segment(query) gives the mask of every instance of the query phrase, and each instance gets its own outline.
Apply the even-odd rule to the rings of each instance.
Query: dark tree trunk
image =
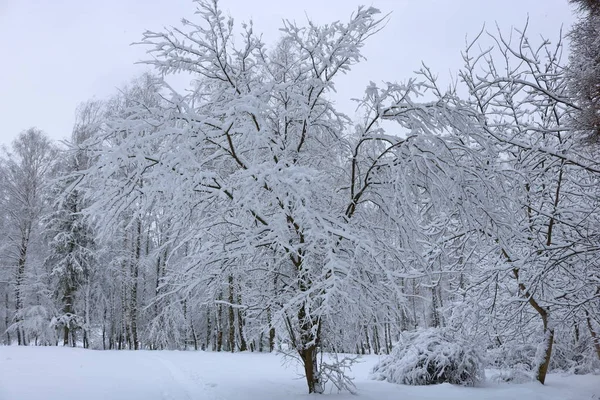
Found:
[[[103,350],[106,350],[106,327],[104,322],[103,321],[102,330],[102,344]]]
[[[6,345],[11,345],[11,339],[9,331],[8,333],[8,328],[10,323],[9,314],[9,299],[8,288],[5,294],[5,321],[6,337],[6,341],[7,339]]]
[[[369,335],[368,328],[365,324],[364,329],[365,340],[366,346],[366,351],[369,353],[367,354],[371,354],[371,345]]]
[[[597,357],[600,359],[600,338],[597,333],[592,324],[591,318],[588,311],[587,310],[585,311],[586,317],[586,321],[592,340]]]
[[[138,313],[138,298],[139,272],[141,249],[141,236],[142,234],[141,217],[138,216],[137,221],[134,255],[134,259],[132,265],[131,264],[132,269],[131,273],[132,277],[131,292],[131,304],[130,315],[131,319],[130,323],[131,331],[131,341],[132,341],[134,350],[138,350],[139,346],[137,325]]]
[[[65,288],[63,296],[63,315],[67,317],[63,329],[63,346],[68,346],[71,335],[71,322],[74,315],[73,302],[74,304],[74,290],[72,286],[69,278],[67,278],[67,282],[65,282]],[[71,269],[70,265],[68,268]]]
[[[126,277],[131,276],[128,272],[128,264],[126,260],[123,260],[121,265],[122,269],[122,274],[123,280],[121,283],[121,300],[120,304],[122,308],[121,311],[121,323],[119,327],[118,349],[121,350],[125,348],[125,343],[129,343],[129,326],[128,328],[129,314],[130,314],[129,309],[130,303],[129,303],[127,286]],[[126,236],[124,246],[125,251],[128,251],[129,249]]]
[[[238,320],[238,324],[239,338],[240,342],[239,351],[247,351],[248,349],[247,341],[246,341],[244,333],[244,319],[241,310],[238,310],[237,316]]]
[[[22,233],[21,242],[19,250],[19,257],[17,266],[17,270],[15,286],[15,322],[17,325],[17,333],[18,345],[25,345],[25,335],[21,328],[20,323],[22,320],[22,311],[24,306],[22,288],[25,276],[25,268],[27,256],[30,228],[25,228]]]
[[[310,345],[304,349],[299,352],[304,365],[304,369],[307,383],[308,385],[309,393],[323,393],[323,389],[321,386],[318,370],[318,354],[316,345]]]
[[[538,368],[536,379],[544,385],[552,354],[554,334],[554,330],[548,326],[548,318],[549,320],[548,310],[542,307],[528,291],[523,283],[519,282],[518,285],[522,295],[541,317],[543,323],[545,348],[544,357]],[[513,274],[518,282],[519,280],[519,269],[513,269]],[[505,252],[504,255],[510,260]]]
[[[66,323],[65,326],[63,328],[63,346],[68,346],[69,342],[70,335],[70,331],[68,326]]]
[[[299,343],[297,343],[298,351],[304,366],[305,376],[309,391],[309,393],[323,393],[323,389],[318,368],[318,356],[319,344],[320,322],[309,316],[306,310],[307,305],[303,305],[298,312],[298,320],[300,324],[300,330]]]
[[[191,331],[193,341],[194,345],[194,349],[196,352],[199,348],[198,343],[198,338],[194,327],[193,320],[190,319]]]
[[[416,279],[412,279],[412,286],[413,292],[411,297],[413,316],[413,322],[415,330],[419,325],[418,322],[417,313],[416,308],[417,310],[416,303],[416,297],[417,299],[419,293],[418,288],[418,286],[416,282]]]
[[[233,277],[231,274],[228,278],[229,288],[229,295],[228,299],[229,305],[228,314],[229,330],[228,334],[229,350],[233,353],[235,350],[235,314],[233,306],[234,302],[234,290]]]
[[[243,351],[247,351],[248,348],[244,332],[245,321],[244,320],[244,314],[241,309],[242,303],[241,290],[238,285],[238,290],[237,303],[240,307],[237,312],[238,327],[240,344],[239,350],[243,352]]]
[[[547,324],[544,324],[544,338],[546,349],[545,348],[544,358],[543,362],[539,365],[537,373],[537,378],[540,383],[544,384],[548,370],[551,358],[553,346],[554,333],[554,329],[548,329]]]
[[[207,326],[206,333],[206,337],[205,348],[208,349],[211,343],[212,330],[211,328],[210,309],[209,310],[207,306],[206,315],[206,328]],[[213,348],[213,352],[215,350],[214,346]],[[214,345],[214,340],[213,343]]]
[[[388,354],[389,356],[391,349],[391,344],[390,346],[391,341],[390,332],[390,323],[386,322],[384,325],[384,332],[385,350],[386,354]]]
[[[432,299],[431,303],[432,309],[431,307],[432,323],[432,327],[437,328],[441,326],[441,324],[439,312],[439,303],[438,296],[437,285],[436,285],[432,287]]]
[[[219,302],[217,305],[216,329],[216,349],[219,353],[222,349],[223,338],[222,321],[222,306]],[[218,299],[220,302],[222,299],[222,293],[220,293]]]
[[[275,329],[272,323],[271,309],[270,305],[267,311],[267,318],[269,329],[269,352],[273,352],[275,347]]]
[[[373,339],[374,353],[376,354],[380,354],[380,345],[379,332],[377,327],[377,323],[376,323],[373,328]]]

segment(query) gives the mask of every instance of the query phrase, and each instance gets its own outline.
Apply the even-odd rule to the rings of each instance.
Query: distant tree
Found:
[[[575,121],[579,129],[588,132],[594,140],[600,140],[600,40],[600,2],[596,0],[570,0],[577,8],[579,12],[579,19],[573,26],[570,32],[571,47],[569,71],[570,85],[570,90],[579,108],[575,116]]]
[[[89,320],[89,297],[78,303],[76,296],[85,294],[82,289],[91,286],[90,278],[96,257],[96,246],[93,228],[81,212],[85,205],[83,196],[78,189],[73,187],[77,173],[89,167],[90,156],[77,147],[91,137],[103,120],[102,102],[90,101],[80,106],[77,112],[77,118],[70,142],[72,150],[63,152],[60,167],[60,177],[54,180],[50,186],[53,210],[45,219],[45,227],[50,253],[45,262],[51,270],[58,299],[62,305],[60,314],[54,318],[53,325],[63,330],[63,345],[76,345],[76,331],[83,328],[83,346],[88,347],[87,324]]]
[[[57,150],[45,133],[35,128],[31,128],[23,132],[13,141],[10,150],[6,152],[2,160],[2,171],[5,194],[2,205],[8,217],[8,236],[10,249],[10,256],[15,265],[14,288],[14,299],[15,309],[11,330],[16,332],[18,344],[23,345],[27,344],[28,340],[24,327],[26,301],[26,281],[32,242],[40,232],[40,222],[47,208],[45,200],[44,187],[51,175],[56,159]]]

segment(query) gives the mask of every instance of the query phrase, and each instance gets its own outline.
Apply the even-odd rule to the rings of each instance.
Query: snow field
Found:
[[[306,384],[300,373],[300,366],[283,360],[282,356],[274,354],[159,351],[98,351],[57,347],[14,347],[0,347],[0,400],[239,400],[294,400],[314,398],[306,393]],[[365,356],[353,370],[359,395],[331,392],[324,398],[339,400],[384,400],[388,399],[425,400],[441,399],[450,400],[600,400],[600,376],[565,376],[551,373],[545,387],[536,382],[524,384],[486,384],[482,387],[468,388],[445,384],[433,386],[405,386],[370,380],[369,373],[374,364],[379,360],[379,356]]]

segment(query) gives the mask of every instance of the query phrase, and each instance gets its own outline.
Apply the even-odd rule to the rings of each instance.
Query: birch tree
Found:
[[[40,223],[46,209],[44,190],[44,186],[51,174],[56,154],[56,150],[45,133],[35,128],[31,128],[21,133],[12,143],[11,150],[7,152],[2,160],[2,170],[6,192],[3,205],[9,220],[9,228],[10,258],[13,263],[14,273],[14,313],[12,319],[11,331],[16,333],[18,345],[24,345],[28,344],[28,335],[24,329],[25,311],[28,304],[26,296],[27,288],[28,267],[32,267],[30,257],[35,254],[36,247],[31,245],[40,233]]]

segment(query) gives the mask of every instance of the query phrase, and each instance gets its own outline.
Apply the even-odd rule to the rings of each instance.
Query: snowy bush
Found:
[[[15,323],[8,327],[7,332],[15,337],[20,329],[21,332],[27,332],[27,340],[24,342],[36,345],[49,345],[56,344],[57,338],[56,333],[52,326],[48,322],[51,318],[52,310],[42,305],[34,305],[25,308],[16,315],[20,321]]]
[[[393,383],[412,385],[427,385],[443,383],[448,383],[466,386],[474,386],[485,379],[482,358],[477,350],[469,342],[455,337],[455,333],[441,329],[425,329],[408,334],[404,340],[397,344],[391,354],[376,365],[372,372],[372,379],[383,380]]]
[[[600,361],[595,353],[591,337],[587,336],[583,336],[577,341],[569,340],[569,337],[560,338],[554,342],[554,350],[550,365],[551,370],[581,375],[588,374],[596,374],[600,373]]]
[[[499,347],[488,350],[487,355],[488,360],[491,366],[501,369],[508,369],[525,372],[530,372],[534,370],[536,366],[535,363],[537,347],[530,344],[514,344],[510,343]]]
[[[530,382],[534,380],[534,378],[531,373],[528,372],[521,369],[511,369],[507,370],[500,370],[493,373],[489,376],[489,381],[495,383],[509,383],[520,384]]]

